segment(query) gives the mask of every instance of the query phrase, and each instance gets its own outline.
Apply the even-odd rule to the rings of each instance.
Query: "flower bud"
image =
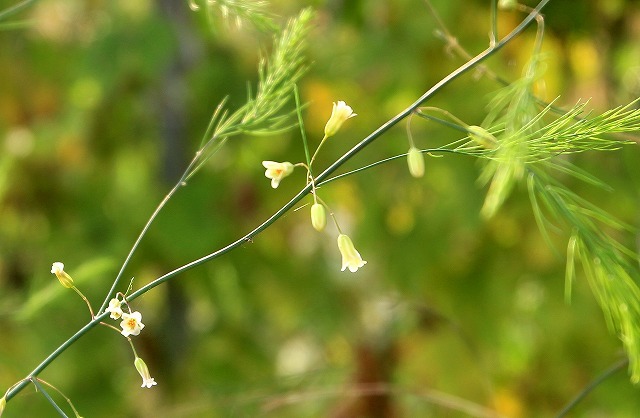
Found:
[[[319,203],[314,203],[311,208],[311,216],[312,226],[318,231],[323,231],[326,225],[326,213],[325,209],[323,205]]]
[[[58,279],[63,286],[67,288],[73,288],[74,284],[73,280],[64,270],[64,264],[60,262],[54,262],[52,265],[51,273],[55,274]]]
[[[468,130],[470,138],[476,142],[476,143],[484,148],[489,149],[495,149],[497,145],[497,140],[493,135],[483,128],[479,126],[468,126]]]
[[[415,147],[411,147],[408,152],[407,157],[408,167],[410,172],[412,176],[416,178],[420,178],[424,176],[425,167],[424,166],[424,158],[420,150]]]
[[[353,109],[349,106],[343,101],[339,101],[336,103],[334,102],[331,116],[325,126],[325,137],[329,137],[335,135],[342,125],[346,120],[352,117],[357,116],[357,114],[353,113]]]
[[[6,405],[6,398],[3,396],[4,397],[0,398],[0,416],[2,415]]]

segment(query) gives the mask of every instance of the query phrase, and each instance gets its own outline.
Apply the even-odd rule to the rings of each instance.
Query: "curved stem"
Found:
[[[328,179],[330,175],[355,155],[379,137],[409,115],[422,104],[442,88],[486,59],[505,45],[520,33],[534,20],[541,10],[550,0],[541,0],[536,8],[515,28],[499,42],[485,50],[464,64],[437,83],[421,96],[412,104],[375,130],[343,155],[315,178],[318,183]],[[258,226],[241,238],[218,250],[173,270],[158,278],[134,292],[126,300],[133,300],[155,287],[175,276],[194,267],[223,255],[247,242],[251,242],[253,238],[272,224],[294,206],[311,191],[313,183],[309,183],[280,209]],[[116,280],[96,317],[63,343],[35,368],[28,376],[35,377],[72,344],[107,317],[109,313],[103,311],[119,280]],[[136,241],[119,274],[118,279],[151,223],[161,209],[182,184],[180,180],[160,204],[146,225]],[[29,381],[23,381],[7,393],[6,397],[7,401],[14,397],[27,385]],[[185,172],[189,173],[190,168],[199,160],[199,151]]]
[[[626,358],[619,361],[611,366],[607,369],[599,376],[591,382],[573,399],[556,415],[556,418],[560,418],[564,417],[583,399],[601,383],[608,378],[617,372],[628,366],[629,360]]]
[[[191,170],[196,164],[200,158],[204,149],[208,145],[206,145],[198,151],[186,169],[178,182],[173,187],[163,199],[156,208],[141,231],[125,259],[117,275],[98,312],[98,315],[102,313],[108,304],[110,299],[121,279],[124,272],[137,248],[153,222],[159,213],[180,187],[184,186],[185,178],[190,174]]]

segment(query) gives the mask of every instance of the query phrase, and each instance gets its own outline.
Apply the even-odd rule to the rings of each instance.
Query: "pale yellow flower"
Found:
[[[119,319],[123,314],[122,308],[121,307],[122,303],[119,299],[115,298],[114,298],[110,300],[109,305],[106,309],[107,312],[110,312],[110,317],[113,319]]]
[[[266,168],[265,175],[267,178],[271,179],[271,185],[273,188],[277,188],[281,180],[292,173],[294,168],[293,164],[289,162],[282,162],[282,163],[271,161],[263,161],[262,165]]]
[[[134,361],[134,365],[141,376],[143,380],[141,387],[145,387],[150,388],[155,385],[158,385],[154,378],[151,377],[148,368],[146,364],[140,357],[136,357]]]
[[[329,137],[334,135],[340,128],[345,121],[350,118],[357,116],[358,115],[352,111],[354,110],[343,101],[339,101],[336,103],[334,102],[331,116],[325,126],[325,137]]]
[[[67,288],[73,288],[74,284],[73,280],[64,270],[64,264],[60,262],[54,262],[52,265],[51,273],[55,274],[58,279],[63,286]]]
[[[363,260],[359,253],[356,249],[352,241],[348,236],[344,234],[340,234],[337,239],[338,247],[342,255],[342,267],[341,271],[344,271],[348,267],[351,272],[356,272],[360,267],[364,266],[367,262]]]
[[[122,313],[122,321],[120,325],[122,329],[121,334],[126,337],[130,335],[137,336],[144,327],[145,325],[141,322],[142,316],[140,312],[137,311],[132,313]]]

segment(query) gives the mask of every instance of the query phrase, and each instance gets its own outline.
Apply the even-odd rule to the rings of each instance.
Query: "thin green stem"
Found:
[[[296,107],[296,111],[301,132],[305,154],[306,161],[308,169],[311,176],[311,164],[310,155],[306,133],[304,127],[304,123],[301,110],[302,108],[298,89],[297,84],[294,84],[294,95]]]
[[[62,397],[64,398],[74,412],[75,416],[78,417],[80,416],[78,412],[69,397],[66,396],[63,392],[53,385],[42,379],[38,378],[36,378],[37,382],[42,384],[45,385],[54,390]]]
[[[317,202],[316,194],[315,191],[316,187],[311,165],[312,161],[310,155],[306,133],[304,126],[304,123],[301,110],[302,109],[297,84],[294,84],[294,93],[296,108],[296,112],[298,117],[298,121],[301,133],[305,154],[307,174],[307,181],[310,181],[312,185],[312,191],[314,199],[314,202]]]
[[[21,11],[29,6],[37,0],[24,0],[24,1],[6,9],[1,12],[0,13],[0,21],[1,21]]]
[[[319,182],[328,179],[330,175],[355,155],[413,112],[423,103],[444,87],[495,53],[519,34],[532,22],[540,11],[550,0],[541,0],[536,8],[515,28],[494,46],[490,47],[459,67],[436,84],[421,96],[412,104],[382,125],[344,154],[315,178]],[[126,299],[130,302],[155,287],[175,276],[194,267],[216,258],[252,240],[257,235],[267,228],[291,209],[311,191],[313,185],[309,183],[301,190],[285,205],[257,227],[241,238],[216,251],[173,270],[158,278],[134,292]],[[33,377],[38,375],[43,370],[56,358],[77,340],[107,317],[109,313],[103,311],[120,278],[125,267],[142,238],[159,211],[182,184],[180,180],[154,212],[136,241],[97,316],[63,343],[35,368],[29,375]],[[29,382],[23,381],[8,392],[6,397],[7,401],[17,395]],[[197,153],[185,173],[197,162],[200,154]]]
[[[195,166],[203,152],[204,147],[195,154],[195,155],[179,180],[162,200],[156,208],[141,231],[125,259],[117,275],[98,312],[99,316],[102,313],[108,304],[111,297],[119,283],[125,270],[143,238],[156,218],[157,216],[174,194],[184,185],[185,178],[189,175],[191,169]]]
[[[483,51],[442,79],[421,96],[412,104],[375,130],[339,158],[320,174],[316,177],[316,181],[320,183],[328,178],[335,171],[355,155],[417,109],[421,105],[442,88],[468,71],[495,53],[521,32],[534,20],[541,10],[550,0],[541,0],[537,7],[515,28],[501,40],[493,46]],[[270,217],[257,227],[241,238],[216,251],[173,270],[158,278],[131,294],[128,300],[133,300],[155,287],[175,276],[194,267],[216,258],[248,242],[272,224],[294,206],[312,190],[312,184],[308,184],[287,203]]]
[[[311,169],[311,166],[315,160],[316,157],[319,151],[324,144],[328,138],[325,134],[322,139],[316,150],[311,158],[309,162],[309,166]]]
[[[491,21],[490,44],[494,45],[498,38],[497,16],[498,14],[498,0],[491,0]]]
[[[55,350],[36,367],[28,376],[34,378],[40,373],[63,352],[91,329],[93,328],[110,314],[106,312],[99,315],[79,330],[71,337],[68,339]],[[20,383],[12,387],[12,389],[7,392],[6,399],[8,401],[16,395],[23,389],[26,387],[31,379],[23,379]]]
[[[556,418],[561,418],[565,416],[583,399],[605,380],[617,372],[628,366],[629,360],[626,358],[617,362],[604,371],[601,375],[597,377],[591,382],[573,399],[556,415]]]
[[[408,153],[401,154],[386,158],[364,166],[329,178],[321,182],[316,185],[318,187],[325,185],[329,183],[343,178],[374,167],[394,160],[402,158],[406,158]],[[421,153],[427,153],[427,154],[440,152],[445,153],[462,154],[466,154],[455,149],[437,148],[428,149],[420,150]]]
[[[68,417],[65,413],[60,407],[53,399],[50,395],[39,382],[37,377],[32,377],[31,380],[34,385],[43,395],[56,410],[59,414],[61,416],[65,418],[69,418]]]
[[[84,300],[88,307],[92,320],[95,316],[95,315],[92,307],[89,301],[83,293],[75,286],[73,286],[72,289]]]

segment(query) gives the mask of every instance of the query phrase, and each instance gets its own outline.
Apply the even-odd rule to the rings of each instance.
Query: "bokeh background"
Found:
[[[525,189],[520,186],[495,218],[484,222],[479,215],[485,191],[477,182],[480,165],[469,157],[427,158],[425,178],[412,179],[402,159],[322,187],[321,196],[331,206],[368,264],[356,273],[341,272],[333,225],[323,234],[312,230],[306,209],[290,213],[242,248],[184,274],[135,301],[134,308],[143,313],[146,330],[133,340],[159,384],[153,390],[141,389],[128,343],[107,328],[95,329],[72,346],[40,376],[67,394],[84,417],[484,417],[482,407],[513,418],[553,416],[602,372],[625,357],[617,337],[609,332],[585,279],[579,273],[570,304],[564,300],[565,235],[556,235],[556,253],[544,242],[535,224]],[[192,12],[184,0],[39,0],[9,21],[18,23],[0,31],[0,391],[16,382],[90,319],[83,302],[49,273],[52,261],[63,261],[80,288],[98,306],[143,224],[194,154],[216,105],[227,95],[230,110],[242,105],[249,83],[255,83],[258,60],[270,52],[272,35],[224,21],[218,13]],[[309,141],[317,145],[334,100],[346,100],[358,114],[323,149],[317,164],[326,165],[406,106],[461,63],[433,33],[439,26],[423,0],[272,1],[269,9],[281,23],[307,5],[318,9],[308,45],[309,72],[300,84]],[[298,171],[273,191],[264,175],[261,160],[304,161],[299,130],[273,137],[233,139],[177,194],[157,220],[124,275],[137,288],[164,273],[223,246],[257,226],[303,186],[304,176]],[[640,94],[640,2],[621,0],[551,1],[545,12],[546,72],[538,94],[566,106],[588,97],[595,112],[630,102]],[[618,152],[577,155],[573,161],[614,187],[613,193],[570,182],[570,187],[626,222],[638,224],[640,157],[636,146]],[[486,48],[490,25],[489,1],[432,0],[436,11],[461,44],[473,54]],[[599,385],[570,415],[578,417],[635,417],[640,409],[640,389],[630,384],[624,368]],[[471,72],[445,88],[431,102],[471,124],[480,124],[496,83]],[[529,57],[536,30],[531,28],[487,62],[498,74],[515,81]],[[406,126],[401,123],[347,164],[344,171],[407,151]],[[6,417],[56,417],[55,412],[31,386],[7,404]],[[460,133],[416,119],[411,127],[418,147],[426,148],[457,139]],[[524,18],[520,13],[500,12],[499,27],[503,35]],[[635,248],[634,236],[620,238]]]

